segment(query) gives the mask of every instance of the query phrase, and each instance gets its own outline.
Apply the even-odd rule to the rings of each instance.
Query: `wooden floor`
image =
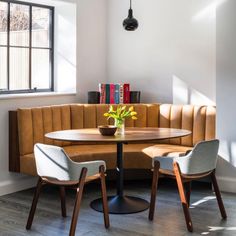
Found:
[[[236,194],[223,193],[223,198],[228,216],[227,222],[221,219],[214,195],[206,186],[194,186],[191,202],[191,211],[194,229],[194,233],[187,232],[181,206],[179,202],[179,198],[176,185],[172,182],[167,183],[166,181],[160,184],[157,199],[157,203],[155,217],[153,222],[148,222],[148,210],[138,214],[124,215],[110,215],[111,227],[108,231],[103,227],[103,218],[102,214],[92,210],[89,206],[90,201],[100,196],[99,184],[91,184],[86,186],[85,190],[77,228],[76,235],[96,236],[115,235],[128,235],[132,236],[151,235],[155,236],[159,235],[163,236],[196,235],[236,235]],[[25,226],[33,194],[33,189],[28,190],[0,197],[0,235],[9,236],[16,236],[27,235],[34,236],[38,235],[53,236],[59,236],[68,235],[75,193],[71,190],[67,191],[67,199],[68,217],[64,220],[60,214],[60,206],[59,195],[57,189],[50,189],[46,187],[40,197],[38,206],[31,231],[26,231]],[[145,182],[138,181],[126,183],[126,193],[130,195],[139,196],[149,201],[150,186],[150,182],[144,181]],[[116,193],[113,184],[109,184],[108,189],[109,194]]]

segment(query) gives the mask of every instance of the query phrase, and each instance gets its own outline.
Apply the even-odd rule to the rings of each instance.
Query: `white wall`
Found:
[[[139,22],[139,28],[134,32],[127,32],[122,27],[122,20],[126,18],[128,13],[129,1],[125,1],[109,0],[108,5],[108,55],[107,59],[108,65],[108,78],[110,82],[130,82],[132,90],[141,90],[142,94],[142,101],[147,102],[151,102],[200,103],[215,103],[215,31],[214,8],[211,8],[206,16],[203,11],[210,5],[216,1],[212,0],[180,0],[176,1],[170,0],[137,0],[133,1],[133,5],[134,15]],[[181,88],[183,92],[183,96],[179,97],[177,92]],[[190,91],[191,95],[186,94],[186,89]]]
[[[63,95],[39,97],[19,97],[8,99],[3,99],[0,95],[0,131],[1,135],[0,144],[0,195],[21,190],[26,188],[31,187],[35,184],[35,179],[21,174],[17,174],[8,172],[8,111],[20,107],[27,107],[47,105],[72,103],[75,102],[85,102],[87,99],[87,90],[96,89],[99,81],[106,79],[106,51],[105,47],[106,43],[106,19],[106,9],[105,0],[97,0],[61,1],[56,1],[40,0],[39,3],[56,4],[62,18],[57,18],[57,28],[55,36],[57,39],[56,43],[57,63],[57,69],[56,78],[60,78],[61,82],[67,81],[62,89],[66,87],[69,81],[75,74],[77,68],[77,95]],[[76,7],[74,6],[73,10],[69,8],[70,4],[74,2],[77,4],[77,23],[70,20],[74,17]],[[70,35],[77,30],[77,50],[74,42],[76,37]],[[78,66],[76,66],[76,53],[77,55]]]
[[[236,6],[236,0],[226,0],[218,7],[216,25],[217,25],[216,36],[217,68],[216,72],[217,110],[217,135],[221,141],[220,154],[221,158],[218,164],[217,172],[220,188],[226,191],[236,192],[236,127],[235,123],[236,119],[236,91],[235,93],[236,85],[236,48],[235,44],[236,40],[236,30],[235,26],[236,18],[235,12]]]
[[[78,63],[78,72],[77,89],[80,102],[87,102],[87,91],[98,91],[98,84],[107,82],[107,59],[106,55],[107,45],[107,40],[106,36],[107,28],[107,19],[106,15],[107,9],[107,0],[78,0],[77,28],[78,30],[77,36],[78,40],[78,55],[77,59]]]

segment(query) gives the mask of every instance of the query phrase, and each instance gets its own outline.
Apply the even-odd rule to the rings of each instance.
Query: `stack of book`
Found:
[[[100,98],[100,103],[103,104],[126,104],[130,103],[130,85],[128,84],[101,84],[100,82],[99,86]]]

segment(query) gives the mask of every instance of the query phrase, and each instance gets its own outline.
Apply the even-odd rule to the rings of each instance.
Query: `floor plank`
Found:
[[[214,235],[230,236],[236,235],[236,195],[227,193],[222,194],[228,217],[226,221],[221,220],[220,214],[215,197],[211,190],[205,185],[194,185],[191,200],[191,213],[194,229],[194,233],[188,233],[185,226],[184,218],[177,190],[175,183],[168,181],[162,181],[158,188],[156,209],[153,223],[148,221],[148,211],[129,215],[110,215],[111,227],[108,231],[104,227],[102,214],[93,210],[89,207],[89,203],[94,199],[100,197],[100,189],[98,184],[89,184],[85,188],[79,219],[76,232],[77,236],[102,236],[111,235],[116,236],[120,235],[137,236],[160,236],[166,236],[173,235],[177,236]],[[31,189],[0,197],[0,236],[20,236],[24,235],[37,236],[59,236],[68,235],[72,211],[74,202],[75,192],[71,190],[66,191],[66,196],[68,217],[64,219],[61,217],[59,191],[55,188],[45,187],[40,197],[31,231],[24,230],[29,211],[33,195],[34,189]],[[150,195],[151,183],[147,181],[132,181],[126,183],[125,187],[127,195],[139,196],[149,201]],[[115,185],[111,182],[108,187],[108,194],[115,194]]]

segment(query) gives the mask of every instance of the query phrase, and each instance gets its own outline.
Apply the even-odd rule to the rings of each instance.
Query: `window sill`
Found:
[[[69,96],[73,95],[74,96],[78,93],[74,92],[42,92],[38,93],[30,93],[14,94],[3,94],[1,95],[0,93],[0,100],[14,99],[19,98],[30,98],[41,97],[45,97],[62,96]]]

